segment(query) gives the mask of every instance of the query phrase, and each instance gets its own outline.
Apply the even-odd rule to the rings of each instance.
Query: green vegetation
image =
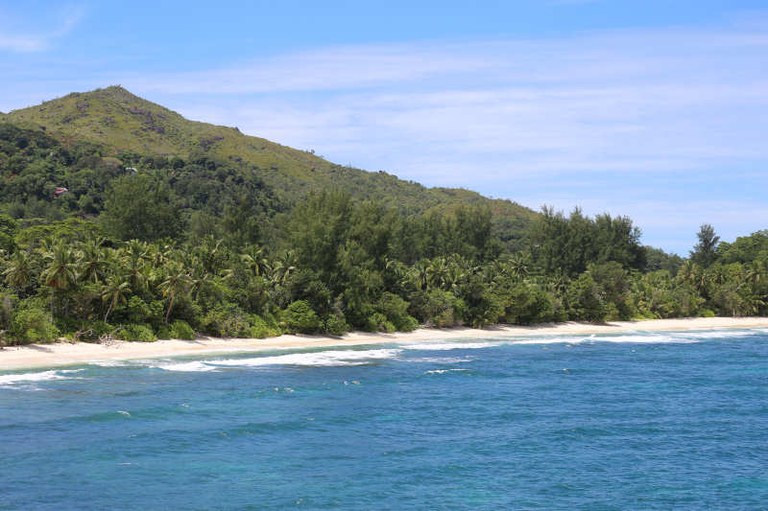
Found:
[[[237,129],[190,121],[176,113],[138,97],[117,85],[86,93],[76,93],[32,107],[11,112],[0,120],[0,131],[25,129],[17,138],[24,147],[17,150],[16,163],[8,169],[18,174],[23,163],[37,162],[40,167],[34,173],[39,179],[21,178],[25,193],[35,195],[45,203],[58,185],[70,189],[68,201],[78,202],[84,194],[83,204],[69,206],[90,215],[97,214],[105,199],[103,187],[119,175],[135,172],[180,173],[179,191],[192,202],[188,205],[198,210],[205,203],[214,210],[205,212],[220,215],[225,208],[234,216],[238,211],[244,219],[250,212],[240,212],[240,202],[259,202],[268,208],[291,208],[312,191],[336,188],[359,200],[370,200],[391,205],[407,215],[427,212],[450,213],[460,206],[484,206],[491,212],[495,234],[509,248],[519,248],[526,228],[536,215],[533,211],[506,200],[491,200],[469,190],[437,188],[428,189],[417,183],[401,180],[383,171],[369,172],[328,162],[310,150],[296,150],[259,138],[244,135]],[[47,204],[25,200],[28,210],[14,217],[43,217]],[[8,135],[0,135],[0,156],[7,147]],[[203,215],[195,220],[205,229],[208,216]],[[13,198],[15,192],[2,190],[0,194]],[[1,155],[0,168],[5,168]]]
[[[439,327],[466,325],[481,327],[501,322],[523,324],[570,320],[593,321],[709,315],[768,314],[768,230],[722,244],[711,226],[704,225],[688,260],[640,245],[640,232],[627,217],[587,217],[577,209],[568,215],[545,208],[539,215],[507,201],[493,201],[464,190],[429,189],[384,174],[339,167],[307,153],[243,135],[235,130],[186,121],[174,113],[113,87],[91,93],[73,95],[4,116],[0,123],[0,344],[47,342],[62,336],[91,343],[116,338],[147,342],[162,338],[192,339],[196,334],[261,338],[286,333],[341,335],[350,330],[409,331],[421,324]]]

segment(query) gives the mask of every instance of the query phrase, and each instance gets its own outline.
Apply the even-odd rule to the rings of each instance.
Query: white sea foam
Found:
[[[160,363],[156,361],[146,361],[147,366],[169,371],[184,372],[208,372],[237,367],[253,367],[283,365],[306,366],[345,366],[364,365],[376,360],[380,360],[396,358],[402,350],[396,349],[379,349],[381,350],[345,351],[329,351],[246,358],[222,359],[214,359],[198,361],[182,362],[164,361]]]
[[[502,344],[498,342],[460,342],[443,343],[424,343],[404,345],[402,347],[403,349],[425,351],[443,351],[463,349],[481,349],[498,346]]]
[[[398,349],[381,349],[377,350],[368,350],[356,351],[352,350],[340,351],[327,351],[307,353],[301,353],[273,356],[237,359],[219,360],[206,361],[205,363],[215,367],[250,367],[280,365],[311,366],[347,366],[364,365],[377,360],[395,359],[402,351]]]
[[[639,332],[620,335],[600,334],[548,337],[526,338],[513,341],[514,344],[537,345],[560,344],[572,344],[607,343],[651,344],[672,343],[694,343],[699,341],[697,339],[676,334],[662,333],[644,333]]]
[[[441,369],[429,370],[424,373],[426,375],[439,374],[443,374],[455,372],[467,372],[470,370],[466,369],[460,369],[455,368],[451,369]]]
[[[132,365],[130,362],[121,360],[96,360],[89,362],[89,365],[92,365],[100,367],[123,367],[127,366]]]
[[[568,336],[564,337],[542,337],[530,338],[516,339],[512,341],[513,344],[534,345],[557,344],[573,344],[593,340],[592,338],[583,336]]]
[[[765,333],[758,330],[740,330],[724,330],[702,331],[681,332],[674,335],[677,336],[690,339],[716,339],[733,338],[746,337]]]
[[[626,335],[614,335],[596,336],[588,340],[592,342],[628,343],[648,343],[652,344],[667,343],[684,343],[697,342],[694,340],[668,334],[628,334]]]
[[[171,362],[149,365],[152,367],[168,371],[183,372],[208,372],[217,370],[217,368],[208,364],[203,361],[194,361],[192,362]]]
[[[416,358],[409,358],[404,361],[411,363],[423,363],[446,364],[450,364],[467,363],[472,362],[473,359],[469,357],[420,357]]]
[[[23,384],[27,384],[44,381],[68,379],[74,379],[69,374],[80,372],[82,370],[52,370],[40,372],[30,373],[12,374],[0,375],[0,386],[6,386]]]

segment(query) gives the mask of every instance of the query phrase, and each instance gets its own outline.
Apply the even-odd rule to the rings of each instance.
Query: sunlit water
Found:
[[[162,359],[25,372],[0,372],[0,509],[28,510],[195,509],[503,510],[508,509],[648,510],[768,509],[768,330],[743,330],[690,333],[633,334],[617,336],[516,338],[513,343],[495,339],[296,352],[278,352],[189,359]]]

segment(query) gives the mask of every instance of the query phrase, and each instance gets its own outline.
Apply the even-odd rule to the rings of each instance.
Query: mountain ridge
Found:
[[[189,120],[178,113],[135,95],[118,84],[87,92],[76,92],[29,107],[14,110],[0,117],[0,121],[31,129],[42,130],[65,145],[87,142],[103,147],[105,156],[125,159],[126,155],[147,155],[188,159],[211,158],[240,165],[248,165],[289,204],[294,204],[312,190],[338,188],[348,192],[357,198],[383,201],[410,212],[438,211],[448,212],[462,205],[482,205],[490,209],[497,229],[507,241],[517,240],[537,213],[512,201],[485,197],[476,192],[460,188],[428,188],[418,183],[401,179],[384,171],[373,172],[335,164],[307,151],[291,148],[263,138],[244,134],[236,128]]]

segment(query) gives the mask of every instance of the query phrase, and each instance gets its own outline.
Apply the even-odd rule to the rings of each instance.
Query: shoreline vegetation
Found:
[[[438,329],[421,328],[411,332],[383,333],[355,332],[339,337],[299,335],[285,335],[264,339],[245,339],[204,337],[192,340],[164,340],[148,343],[117,341],[106,343],[63,342],[42,345],[38,344],[9,347],[0,350],[0,371],[7,371],[77,365],[99,362],[154,358],[219,355],[225,353],[240,353],[358,346],[384,344],[408,344],[438,341],[456,341],[474,339],[492,339],[513,342],[517,339],[543,336],[619,334],[642,332],[670,332],[730,329],[768,328],[768,317],[713,317],[709,318],[696,318],[609,322],[601,324],[571,322],[525,326],[502,325],[485,329],[461,328]]]
[[[768,229],[722,243],[713,226],[704,223],[687,259],[641,243],[641,231],[630,218],[605,213],[590,217],[577,208],[567,214],[545,205],[538,213],[506,200],[491,199],[467,190],[427,187],[386,174],[339,166],[311,154],[240,134],[235,130],[193,122],[117,87],[73,95],[9,114],[0,123],[0,346],[42,345],[59,340],[111,345],[114,339],[144,343],[167,339],[231,338],[264,339],[290,334],[342,337],[349,332],[372,332],[372,336],[417,330],[421,326],[441,328],[586,323],[698,317],[768,317]]]

